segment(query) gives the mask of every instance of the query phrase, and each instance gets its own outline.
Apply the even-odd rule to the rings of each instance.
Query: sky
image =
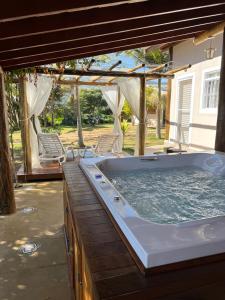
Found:
[[[107,69],[108,68],[119,60],[120,60],[123,62],[117,67],[118,71],[121,67],[121,71],[124,68],[128,69],[137,66],[137,65],[143,63],[140,61],[138,62],[135,57],[132,57],[122,52],[120,52],[116,53],[108,54],[109,59],[110,58],[109,62],[105,63],[101,63],[101,68]],[[153,80],[148,82],[149,85],[157,86],[157,80]],[[163,90],[165,90],[167,81],[166,79],[162,79],[162,84]],[[138,72],[143,72],[149,70],[148,66],[143,68],[139,69],[138,68]]]

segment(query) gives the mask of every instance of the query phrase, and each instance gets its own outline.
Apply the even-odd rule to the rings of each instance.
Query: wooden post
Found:
[[[224,29],[223,38],[223,43],[222,56],[221,67],[220,76],[219,95],[218,111],[217,122],[216,139],[215,142],[215,150],[218,151],[225,152],[225,87],[225,53],[224,55],[225,49],[225,31]]]
[[[26,89],[26,79],[22,76],[19,81],[20,98],[21,108],[21,132],[23,151],[23,152],[24,173],[31,173],[32,171],[31,147],[30,140],[30,128],[28,114],[28,107]]]
[[[14,213],[16,209],[14,194],[13,182],[12,177],[12,171],[11,158],[9,144],[9,133],[8,126],[7,107],[5,94],[4,75],[2,68],[0,66],[0,214],[2,215]]]
[[[77,124],[78,140],[79,147],[83,148],[84,147],[85,147],[83,139],[82,124],[81,115],[80,104],[79,93],[79,89],[78,85],[75,85],[74,88],[75,90],[73,94],[74,100],[74,108],[77,120]]]
[[[119,86],[117,87],[118,93],[118,107],[119,109],[121,98],[121,91]],[[121,113],[119,116],[119,120],[121,121]]]
[[[158,98],[156,112],[157,121],[156,128],[156,137],[159,139],[161,139],[161,101],[162,103],[161,98],[161,79],[158,79]]]
[[[167,94],[166,99],[165,116],[165,139],[167,140],[169,139],[170,123],[170,113],[171,95],[172,83],[172,79],[168,79],[167,84]],[[169,50],[169,60],[172,61],[173,57],[173,47],[170,47]]]
[[[145,91],[145,87],[146,81],[145,83],[145,78],[140,78],[140,98],[139,117],[139,150],[138,154],[140,155],[144,155],[145,145],[145,116],[146,106]]]

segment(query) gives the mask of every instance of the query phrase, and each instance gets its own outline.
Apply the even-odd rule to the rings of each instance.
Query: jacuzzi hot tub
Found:
[[[144,157],[110,158],[99,157],[80,160],[81,167],[103,201],[138,257],[146,269],[153,268],[161,266],[223,253],[225,252],[225,154],[197,153],[193,154],[163,155]],[[159,184],[159,188],[157,192],[157,179]]]

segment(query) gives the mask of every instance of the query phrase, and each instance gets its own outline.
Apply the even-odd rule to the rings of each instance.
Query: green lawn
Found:
[[[98,136],[112,132],[113,124],[103,124],[93,127],[83,127],[83,133],[85,145],[89,146],[96,144]],[[60,137],[62,143],[66,146],[70,145],[77,146],[77,132],[76,128],[66,126],[61,128]],[[124,140],[124,150],[130,153],[134,153],[133,152],[135,140],[136,127],[129,123],[129,127]],[[162,129],[162,139],[157,139],[155,136],[155,128],[147,128],[146,141],[146,146],[162,145],[164,141],[164,129]],[[13,136],[15,153],[18,160],[21,156],[21,142],[20,131],[16,131]]]

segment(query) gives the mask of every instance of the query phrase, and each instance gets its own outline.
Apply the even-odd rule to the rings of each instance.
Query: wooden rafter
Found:
[[[74,50],[69,50],[52,53],[51,54],[39,55],[32,57],[17,59],[12,59],[9,61],[3,62],[5,61],[0,61],[5,71],[6,70],[10,70],[18,68],[23,68],[45,64],[68,60],[81,58],[88,57],[109,53],[142,47],[148,46],[150,42],[145,42],[141,43],[134,43],[116,47],[108,49],[107,47],[103,49],[102,47],[89,47],[83,52],[75,54]],[[181,41],[193,37],[193,34],[186,34],[188,35],[173,37],[171,36],[166,39],[167,43],[172,40]],[[163,39],[154,41],[156,45],[163,41]]]
[[[191,19],[187,19],[186,12],[172,13],[173,18],[168,14],[157,16],[153,16],[145,18],[135,23],[131,20],[126,21],[121,24],[120,22],[116,23],[110,23],[106,25],[97,24],[96,26],[92,27],[79,28],[64,30],[43,34],[35,34],[35,38],[32,36],[24,36],[17,38],[13,37],[9,38],[2,43],[0,43],[0,52],[16,51],[41,47],[44,47],[52,45],[56,48],[63,46],[65,42],[74,43],[76,42],[78,47],[83,39],[88,45],[92,45],[92,39],[96,43],[104,39],[114,41],[124,38],[129,38],[146,35],[155,34],[165,32],[169,33],[175,31],[179,34],[179,30],[184,29],[190,29],[190,31],[197,26],[211,24],[225,20],[225,15],[221,12],[225,11],[225,7],[215,7],[209,16],[209,10],[205,8],[201,10],[194,10],[192,13]],[[38,49],[41,53],[41,48]]]
[[[193,38],[204,31],[217,22],[223,21],[225,17],[225,2],[217,0],[189,0],[169,2],[165,0],[151,1],[125,1],[89,0],[79,0],[72,2],[55,0],[49,7],[46,3],[35,6],[27,5],[26,10],[24,4],[27,0],[23,0],[18,11],[14,9],[10,12],[5,11],[9,3],[3,4],[0,14],[0,63],[4,70],[9,70],[39,65],[109,53],[135,48],[181,41],[189,38]]]
[[[184,40],[189,38],[193,38],[193,33],[181,35],[176,36],[162,37],[155,40],[145,42],[146,38],[136,38],[132,41],[128,41],[124,40],[117,43],[111,42],[113,43],[107,43],[104,45],[97,45],[83,48],[79,49],[78,48],[66,50],[59,51],[55,50],[54,52],[42,54],[38,54],[26,57],[10,59],[8,60],[0,60],[0,64],[2,65],[4,69],[7,67],[16,65],[22,65],[27,62],[31,63],[34,62],[34,65],[40,65],[42,61],[44,63],[49,61],[54,62],[79,58],[93,56],[104,53],[110,53],[139,47],[143,47],[150,44],[149,43],[157,45],[161,42],[165,41],[166,42],[177,40],[178,41]]]
[[[134,37],[132,32],[128,32],[124,34],[120,34],[120,39],[113,41],[109,35],[104,38],[100,37],[79,40],[79,44],[77,41],[73,41],[62,43],[30,48],[26,49],[5,52],[0,52],[0,61],[4,63],[5,62],[10,61],[16,57],[17,60],[25,58],[29,59],[30,58],[47,54],[51,54],[68,51],[74,51],[74,53],[79,53],[87,51],[87,47],[104,48],[109,48],[113,46],[121,46],[130,44],[135,43],[141,43],[147,40],[149,44],[153,43],[154,44],[160,43],[160,41],[173,37],[176,38],[176,37],[185,36],[190,33],[193,38],[195,34],[203,31],[209,27],[209,23],[199,26],[184,28],[172,32],[170,31],[161,32],[153,35],[149,29],[150,34],[146,34],[138,36]]]
[[[159,49],[162,51],[165,51],[170,49],[171,48],[172,48],[178,44],[179,44],[179,41],[176,42],[166,43],[162,45],[161,45]]]
[[[191,64],[186,64],[188,65],[181,66],[174,69],[168,71],[163,74],[165,75],[172,75],[176,73],[181,71],[186,70],[191,67]]]
[[[0,12],[0,21],[12,21],[20,19],[24,19],[32,17],[36,17],[48,15],[48,16],[53,15],[58,15],[62,13],[69,12],[73,12],[85,10],[89,10],[95,8],[99,8],[115,6],[123,4],[131,3],[131,0],[115,0],[111,1],[103,0],[78,0],[80,1],[63,0],[65,1],[55,0],[53,4],[53,0],[38,1],[38,5],[34,5],[35,1],[32,2],[28,0],[21,0],[19,6],[15,6],[13,1],[6,1],[2,4],[2,8]],[[147,0],[136,0],[136,2],[142,2]]]
[[[111,71],[123,62],[120,60],[118,61],[110,67],[109,67],[108,71]],[[97,76],[91,80],[93,81],[91,82],[95,82],[101,78],[103,77],[101,76]]]
[[[224,32],[225,25],[225,21],[218,24],[217,24],[208,30],[200,34],[196,37],[194,38],[193,42],[196,46],[204,42],[208,39],[212,37],[214,37]]]
[[[141,64],[137,66],[135,66],[135,67],[128,70],[127,73],[129,74],[141,68],[145,67],[145,66],[144,62],[143,64]],[[117,77],[115,77],[111,78],[108,82],[108,83],[112,83],[116,78]]]
[[[167,66],[166,62],[165,64],[160,64],[160,65],[153,68],[146,72],[149,74],[160,71]]]
[[[104,24],[121,22],[121,26],[124,21],[129,20],[135,20],[135,22],[141,21],[142,18],[162,14],[170,14],[176,11],[192,11],[196,9],[207,7],[211,10],[215,7],[222,6],[223,2],[212,0],[202,0],[176,1],[170,2],[163,0],[158,0],[157,2],[151,3],[147,1],[140,3],[122,4],[119,10],[116,6],[114,7],[97,8],[90,10],[65,13],[60,14],[60,19],[58,15],[49,15],[37,17],[33,17],[26,19],[11,21],[9,26],[8,22],[2,22],[0,34],[0,39],[5,39],[13,36],[16,37],[26,35],[31,35],[41,33],[52,32],[64,29],[65,30],[71,28],[79,28],[95,26],[98,24]],[[173,16],[169,17],[173,19]]]

